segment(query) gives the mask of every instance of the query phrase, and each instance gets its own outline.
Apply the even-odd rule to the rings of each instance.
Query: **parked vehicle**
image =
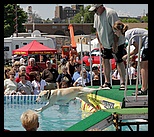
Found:
[[[91,58],[92,64],[100,64],[99,50],[99,48],[94,48],[91,52]],[[90,55],[86,56],[83,57],[83,62],[85,65],[85,66],[89,67],[90,65]],[[112,65],[112,69],[114,69],[116,67],[116,63],[114,57],[111,61]],[[102,54],[102,53],[101,52],[101,54]]]
[[[31,37],[11,37],[13,36],[5,38],[4,39],[4,60],[10,60],[12,57],[12,51],[16,49],[20,48],[28,44],[34,40],[35,40],[46,46],[51,47],[49,48],[54,48],[55,50],[55,45],[53,40],[50,38],[43,37],[41,36],[39,31],[36,31],[32,33],[36,35],[32,35]]]

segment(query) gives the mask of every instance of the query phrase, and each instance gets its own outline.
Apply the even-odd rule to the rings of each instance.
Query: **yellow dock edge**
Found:
[[[93,104],[98,110],[105,109],[121,109],[122,103],[123,102],[121,102],[107,98],[97,95],[93,94],[88,94],[90,95],[87,95],[89,102]],[[82,100],[81,101],[81,110],[87,112],[92,112],[92,113],[97,111],[97,110],[88,104],[86,103]]]

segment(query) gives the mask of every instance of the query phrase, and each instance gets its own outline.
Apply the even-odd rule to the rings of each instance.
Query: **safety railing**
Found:
[[[38,96],[39,95],[4,95],[4,104],[42,104],[42,102],[38,103],[35,102],[37,101],[35,101]]]
[[[148,36],[148,34],[137,34],[133,36],[129,39],[128,44],[128,52],[127,50],[128,54],[127,52],[128,56],[127,61],[126,76],[125,87],[124,95],[125,99],[127,99],[127,95],[126,94],[127,90],[127,86],[128,80],[129,79],[128,76],[128,68],[130,68],[130,46],[132,42],[132,39],[135,37],[139,37],[139,41],[138,52],[138,56],[137,71],[136,86],[136,94],[138,91],[138,87],[139,81],[141,84],[140,79],[140,60],[141,56],[140,55],[142,43],[142,37],[144,36]],[[137,99],[137,94],[135,95],[136,97],[136,101]]]

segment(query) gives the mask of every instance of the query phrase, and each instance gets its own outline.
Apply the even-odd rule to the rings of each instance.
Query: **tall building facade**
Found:
[[[66,19],[73,17],[78,13],[79,13],[81,6],[84,10],[84,5],[81,5],[77,4],[75,5],[71,5],[71,7],[64,7],[64,8],[61,6],[56,6],[55,9],[55,19],[65,20]]]

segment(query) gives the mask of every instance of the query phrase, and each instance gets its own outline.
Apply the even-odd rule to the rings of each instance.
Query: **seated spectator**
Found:
[[[99,75],[94,75],[93,81],[94,80],[100,80]]]
[[[84,70],[80,72],[80,76],[73,84],[74,87],[79,86],[83,86],[81,85],[86,86],[86,84],[90,83],[89,79],[88,78],[86,70],[84,68]],[[83,79],[82,76],[82,72],[83,74]],[[82,82],[83,80],[83,84]]]
[[[26,76],[26,80],[30,80],[29,76],[26,74],[26,66],[23,65],[19,67],[19,73],[25,73]],[[16,82],[19,83],[20,81],[19,75],[16,79]]]
[[[30,78],[31,83],[33,81],[35,76],[35,72],[38,71],[40,72],[39,68],[37,67],[35,62],[35,58],[30,58],[28,62],[28,66],[26,68],[26,73]]]
[[[41,74],[38,72],[36,72],[35,78],[32,82],[33,90],[34,91],[34,95],[38,95],[41,91],[45,89],[46,85],[46,81],[41,78]]]
[[[62,68],[64,65],[65,67],[67,62],[66,58],[62,58],[60,64],[58,66],[58,72],[59,74],[62,73]]]
[[[63,79],[60,83],[59,88],[65,88],[69,87],[68,82],[68,81]]]
[[[120,75],[117,69],[115,69],[112,75],[112,79],[115,80],[120,80]]]
[[[11,69],[10,68],[6,68],[4,71],[4,80],[7,79],[9,79],[9,72]]]
[[[53,65],[49,60],[47,61],[46,62],[46,66],[47,68],[43,70],[42,75],[42,79],[44,79],[45,80],[47,85],[46,85],[45,89],[47,90],[56,89],[56,80],[59,74],[57,70],[54,68],[53,69]]]
[[[9,79],[5,79],[4,82],[4,95],[11,95],[16,94],[17,88],[17,82],[15,80],[15,72],[13,71],[9,71]]]
[[[22,125],[25,129],[27,131],[37,131],[37,130],[39,126],[39,119],[38,115],[35,111],[31,110],[26,110],[28,111],[23,112],[20,118]]]
[[[75,67],[75,71],[72,78],[73,84],[80,76],[81,68],[81,64],[76,64]]]
[[[32,86],[32,83],[28,80],[26,80],[26,77],[25,73],[20,73],[19,75],[20,81],[17,85],[17,90],[19,94],[24,95],[29,95],[34,94]]]
[[[132,79],[136,78],[137,74],[136,70],[137,72],[136,67],[136,66],[135,62],[131,62],[131,65],[129,69],[128,67],[128,74],[130,79]]]
[[[95,86],[100,85],[100,72],[98,67],[97,66],[93,66],[92,69],[92,73],[93,85]],[[102,85],[105,81],[105,78],[103,72],[102,75]],[[96,83],[96,81],[97,81],[97,82]]]
[[[72,86],[72,79],[70,75],[69,75],[67,71],[67,67],[65,66],[63,66],[62,69],[62,73],[59,74],[56,80],[57,88],[60,88],[60,83],[63,79],[64,80],[68,81],[68,85],[69,87]]]
[[[19,61],[15,61],[12,66],[12,69],[10,70],[14,71],[15,75],[15,77],[16,79],[19,75],[18,71],[19,73],[20,62]]]
[[[81,67],[81,63],[80,65],[79,63],[75,65],[75,69],[76,69],[73,75],[72,79],[73,83],[80,77]],[[87,71],[87,76],[90,82],[90,74],[87,70],[86,73]],[[84,67],[83,70],[86,70]]]

